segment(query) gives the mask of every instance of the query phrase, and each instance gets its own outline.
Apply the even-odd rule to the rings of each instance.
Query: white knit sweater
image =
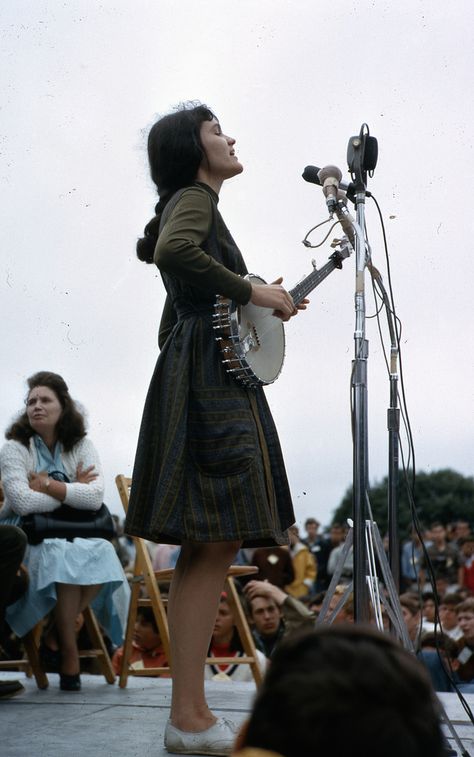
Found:
[[[0,473],[5,495],[5,502],[0,512],[0,519],[5,518],[13,512],[21,516],[34,512],[43,512],[55,510],[61,503],[56,499],[47,494],[33,491],[29,486],[28,474],[37,470],[37,455],[33,439],[30,439],[29,447],[25,447],[22,443],[12,440],[7,441],[0,451]],[[104,488],[104,479],[98,455],[91,441],[85,436],[74,447],[70,452],[63,452],[61,458],[67,475],[72,483],[65,484],[66,492],[65,503],[79,509],[98,510],[103,502]],[[84,469],[94,464],[98,478],[88,484],[75,482],[77,466],[81,461]]]

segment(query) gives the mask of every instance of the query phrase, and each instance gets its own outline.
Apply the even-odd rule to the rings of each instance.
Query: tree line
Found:
[[[474,525],[474,477],[465,476],[451,469],[443,469],[429,473],[417,472],[415,478],[410,471],[407,477],[400,470],[398,483],[399,531],[401,538],[409,534],[412,521],[412,508],[424,527],[435,521],[441,521],[444,525],[462,518]],[[369,498],[374,518],[382,534],[386,532],[388,525],[387,500],[388,492],[388,476],[369,488]],[[333,515],[333,522],[344,523],[352,514],[352,486],[350,486]]]

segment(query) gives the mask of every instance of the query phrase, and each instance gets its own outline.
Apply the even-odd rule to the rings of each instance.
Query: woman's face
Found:
[[[203,161],[199,170],[207,174],[207,179],[211,178],[221,183],[226,179],[230,178],[242,172],[243,168],[234,151],[235,139],[234,139],[223,134],[219,122],[214,117],[211,121],[204,121],[201,126],[200,133],[201,144],[205,154]]]
[[[26,410],[29,422],[34,431],[41,436],[45,433],[50,432],[55,428],[62,414],[62,406],[55,392],[48,387],[38,386],[32,389],[28,396]]]
[[[232,637],[234,625],[235,623],[233,614],[227,602],[222,600],[219,605],[218,611],[214,626],[213,635],[213,640],[218,643],[224,643],[229,642]]]

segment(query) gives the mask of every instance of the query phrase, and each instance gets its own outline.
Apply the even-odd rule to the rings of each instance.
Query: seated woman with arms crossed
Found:
[[[41,371],[28,379],[29,390],[26,401],[26,409],[6,432],[7,441],[0,452],[0,467],[5,494],[5,503],[1,515],[3,522],[19,523],[20,517],[32,513],[55,511],[63,502],[79,510],[98,510],[103,502],[104,483],[99,459],[96,450],[86,435],[84,419],[69,394],[68,387],[60,375]],[[99,617],[115,645],[122,642],[130,591],[125,576],[112,544],[101,538],[75,538],[70,541],[60,538],[45,538],[40,544],[29,545],[25,559],[30,579],[28,591],[19,601],[8,607],[7,622],[18,636],[22,636],[55,607],[55,620],[61,657],[60,686],[62,690],[80,690],[79,663],[75,626],[76,616],[93,601]]]

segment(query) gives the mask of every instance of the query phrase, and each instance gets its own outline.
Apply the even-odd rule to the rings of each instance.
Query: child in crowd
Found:
[[[459,661],[457,660],[458,646],[454,639],[443,633],[437,632],[426,633],[421,637],[420,644],[420,650],[417,656],[423,662],[429,673],[435,690],[442,692],[451,692],[455,690],[453,686],[453,680],[457,680],[456,672],[459,668]]]
[[[422,624],[422,629],[423,633],[426,633],[434,631],[435,624],[436,608],[435,596],[433,592],[423,592]]]
[[[165,656],[160,636],[154,615],[151,607],[140,607],[137,612],[137,619],[135,625],[132,643],[132,652],[130,658],[130,669],[140,670],[146,668],[167,667],[168,663]],[[123,647],[119,647],[114,654],[112,660],[112,664],[116,675],[120,674],[123,656]],[[164,672],[159,675],[165,677],[169,677],[170,673]]]
[[[464,692],[473,693],[474,689],[474,598],[469,598],[458,605],[456,609],[458,623],[462,631],[463,635],[458,641],[458,653],[457,658],[459,662],[458,673],[460,681],[467,685],[468,684],[473,688],[463,688]]]
[[[459,593],[453,592],[441,598],[439,606],[439,614],[442,631],[453,640],[457,641],[464,635],[458,623],[456,608],[462,602],[463,598]]]
[[[212,657],[237,658],[245,656],[241,641],[235,625],[235,619],[227,598],[227,594],[222,592],[208,655]],[[206,665],[205,670],[205,678],[217,680],[248,681],[254,680],[250,666],[246,664],[237,664],[229,663],[220,665],[215,663]],[[256,649],[258,662],[262,672],[265,673],[266,663],[265,654]]]
[[[416,650],[419,645],[421,632],[420,627],[422,620],[421,606],[417,595],[408,592],[403,594],[399,597],[403,618],[407,627],[408,635]]]

